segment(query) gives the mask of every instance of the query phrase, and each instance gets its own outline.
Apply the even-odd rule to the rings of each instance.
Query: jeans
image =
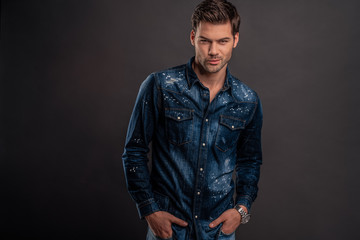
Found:
[[[147,237],[146,235],[146,240],[183,240],[181,239],[176,238],[176,236],[173,236],[169,238],[165,239],[155,236],[151,229],[149,228],[148,227]],[[225,234],[220,230],[216,236],[215,236],[214,240],[235,240],[235,232],[229,235]],[[204,238],[203,240],[205,240]],[[209,238],[208,240],[210,240]]]

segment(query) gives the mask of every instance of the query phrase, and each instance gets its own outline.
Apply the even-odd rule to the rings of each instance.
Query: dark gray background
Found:
[[[145,1],[35,1],[2,0],[1,5],[1,101],[0,224],[1,236],[30,236],[67,239],[80,236],[103,239],[144,239],[147,223],[139,220],[135,206],[126,190],[121,160],[127,125],[139,86],[149,73],[186,62],[194,54],[189,39],[191,13],[199,1],[171,1],[167,0]],[[360,142],[358,105],[359,101],[360,2],[353,0],[243,0],[233,1],[242,17],[239,47],[235,50],[230,66],[231,72],[261,94],[264,110],[263,147],[264,156],[259,195],[252,208],[253,220],[238,229],[238,239],[359,239],[359,158],[357,154]]]

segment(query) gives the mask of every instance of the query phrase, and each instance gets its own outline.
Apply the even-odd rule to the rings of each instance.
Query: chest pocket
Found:
[[[239,137],[241,130],[245,128],[245,121],[240,119],[228,116],[221,115],[219,121],[219,126],[217,132],[215,143],[216,147],[220,149],[220,150],[224,152],[231,148],[237,141]]]
[[[194,125],[193,120],[193,110],[189,109],[181,109],[167,108],[166,110],[165,108],[166,134],[169,142],[174,144],[179,145],[185,144],[191,142],[193,138]]]

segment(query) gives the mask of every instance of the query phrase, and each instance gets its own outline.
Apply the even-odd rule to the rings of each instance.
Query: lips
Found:
[[[211,59],[207,61],[209,62],[207,63],[214,65],[218,64],[220,61],[220,59]]]

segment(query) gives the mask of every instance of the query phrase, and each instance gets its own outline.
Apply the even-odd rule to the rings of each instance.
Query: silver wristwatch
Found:
[[[246,213],[244,209],[239,205],[236,205],[235,208],[239,213],[241,216],[241,224],[245,224],[245,223],[249,222],[251,215],[251,214]]]

